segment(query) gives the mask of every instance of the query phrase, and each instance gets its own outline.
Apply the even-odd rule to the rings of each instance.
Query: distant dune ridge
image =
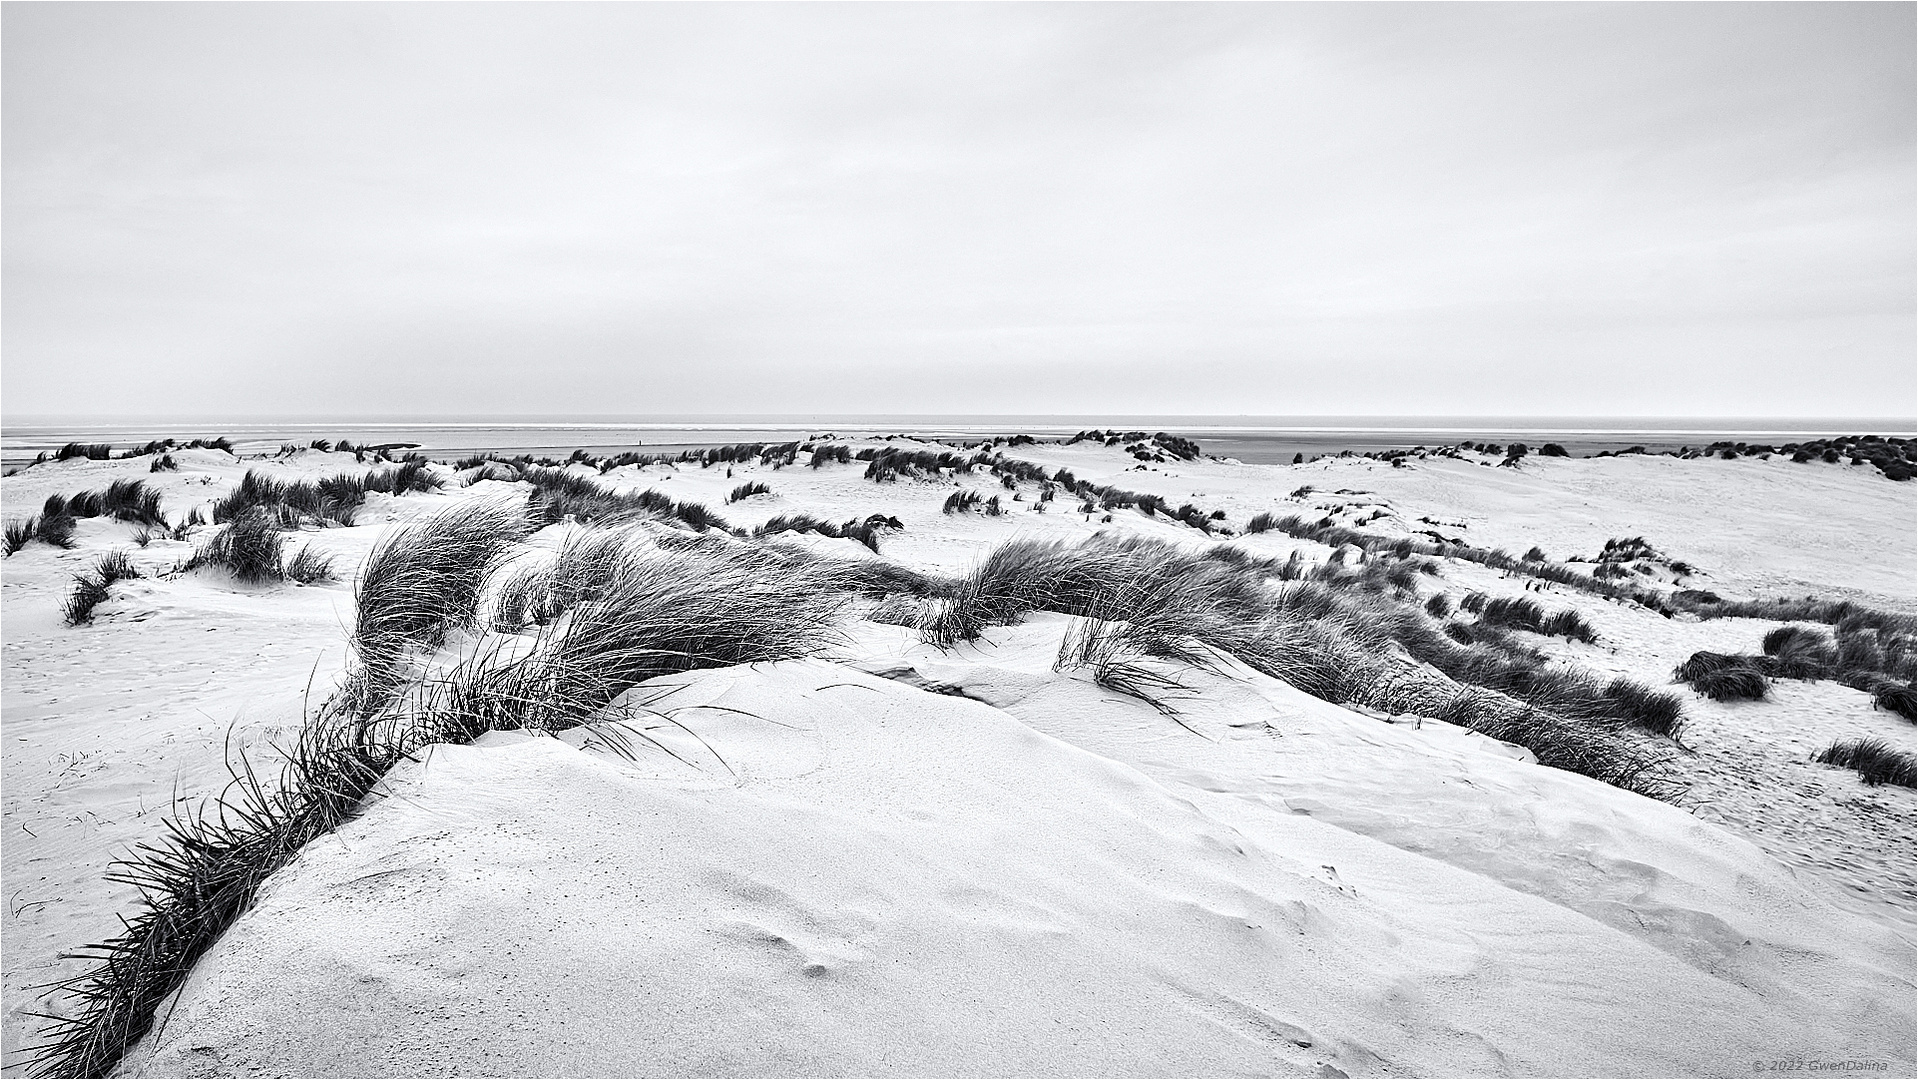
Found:
[[[1247,465],[1173,432],[1111,428],[950,442],[841,435],[674,450],[431,456],[314,438],[245,458],[212,438],[56,453],[5,478],[8,754],[6,1070],[54,1075],[656,1075],[1754,1075],[1776,1060],[1861,1060],[1887,1076],[1914,1070],[1912,699],[1917,558],[1910,439],[1832,437],[1583,458],[1505,439]],[[147,844],[117,885],[100,874],[109,855]],[[99,941],[94,968],[59,954]],[[50,1000],[33,986],[78,978]]]

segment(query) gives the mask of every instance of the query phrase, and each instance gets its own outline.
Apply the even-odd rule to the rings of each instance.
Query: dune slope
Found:
[[[1039,732],[1001,709],[816,660],[673,678],[669,704],[701,741],[622,759],[585,728],[568,740],[492,736],[472,747],[445,747],[390,777],[385,796],[340,834],[309,847],[198,967],[158,1031],[127,1062],[130,1075],[773,1075],[1582,1075],[1749,1075],[1754,1062],[1811,1047],[1841,1047],[1910,1068],[1910,977],[1884,968],[1898,950],[1881,932],[1826,908],[1834,930],[1817,943],[1763,938],[1766,904],[1818,905],[1780,880],[1706,881],[1690,899],[1703,920],[1753,933],[1724,972],[1454,859],[1428,856],[1280,802],[1232,801]],[[1302,699],[1276,732],[1245,741],[1389,743],[1416,754],[1424,736]],[[1470,762],[1454,779],[1537,767],[1444,742],[1428,762]],[[1729,838],[1703,825],[1648,857],[1704,865]],[[1596,851],[1613,836],[1603,814],[1539,805],[1531,813],[1575,817]],[[1782,996],[1752,984],[1758,970],[1791,976],[1801,992]],[[1255,704],[1230,707],[1247,724],[1268,722]]]

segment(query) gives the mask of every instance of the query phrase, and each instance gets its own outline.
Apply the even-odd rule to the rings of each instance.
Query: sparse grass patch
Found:
[[[1910,750],[1897,749],[1882,739],[1837,741],[1814,757],[1815,762],[1856,770],[1867,785],[1889,784],[1911,788],[1918,785],[1918,762]]]
[[[725,501],[730,504],[755,495],[772,494],[772,489],[764,483],[753,481],[735,487],[728,495]]]
[[[286,560],[283,571],[286,578],[300,584],[313,584],[333,580],[335,576],[333,569],[333,557],[309,544],[301,547],[290,560]]]
[[[109,597],[111,585],[118,581],[142,577],[125,552],[115,551],[102,556],[90,571],[75,575],[73,590],[65,600],[62,610],[67,625],[74,626],[91,623],[95,608]]]

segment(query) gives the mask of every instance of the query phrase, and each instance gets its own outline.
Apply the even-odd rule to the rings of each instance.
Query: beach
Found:
[[[88,967],[61,954],[113,936],[139,894],[104,877],[109,861],[161,839],[164,819],[207,820],[241,758],[273,789],[286,755],[396,676],[379,729],[400,736],[486,670],[564,691],[537,667],[554,650],[587,650],[596,610],[646,649],[567,661],[566,672],[627,671],[585,703],[418,736],[337,823],[286,853],[169,994],[164,1029],[136,1025],[126,1075],[352,1072],[373,1053],[396,1074],[1182,1074],[1457,1075],[1730,1074],[1801,1044],[1912,1070],[1913,792],[1813,758],[1837,741],[1910,743],[1912,729],[1864,675],[1768,675],[1761,699],[1714,698],[1671,675],[1697,653],[1762,656],[1774,630],[1870,636],[1886,671],[1907,662],[1914,582],[1913,488],[1872,465],[1786,455],[1523,457],[1469,450],[1264,464],[1169,438],[921,440],[896,432],[659,455],[661,459],[468,466],[359,451],[199,448],[31,465],[0,482],[9,523],[117,480],[151,485],[162,525],[78,516],[66,548],[31,538],[5,560],[7,1074],[20,1075],[49,1030],[32,1013],[84,1017],[88,1001],[41,989]],[[433,529],[478,529],[471,585],[434,587],[475,607],[426,637],[375,634],[383,565],[410,536],[430,563]],[[298,483],[358,476],[355,501],[282,512],[272,573],[247,581],[220,543],[252,505],[299,507]],[[71,624],[74,579],[118,551],[132,568]],[[706,643],[663,667],[643,657],[694,625]],[[1648,1004],[1647,985],[1690,1002],[1683,1026]],[[1863,632],[1803,598],[1882,616]],[[1038,574],[974,612],[998,573]],[[552,592],[584,567],[632,568]],[[1797,601],[1765,617],[1737,602]],[[1558,620],[1527,630],[1525,604]]]

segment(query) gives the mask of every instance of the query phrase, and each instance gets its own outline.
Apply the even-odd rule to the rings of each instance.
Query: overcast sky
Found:
[[[5,413],[464,413],[859,412],[1911,416],[1917,391],[1913,4],[592,4],[8,3],[4,9],[4,404]]]

